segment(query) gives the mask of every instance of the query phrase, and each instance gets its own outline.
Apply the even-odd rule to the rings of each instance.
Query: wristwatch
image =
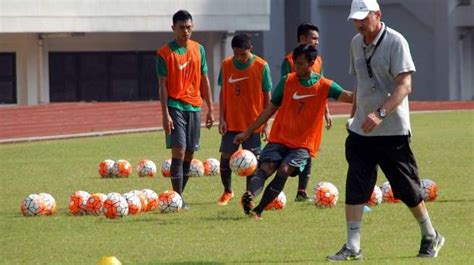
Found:
[[[384,119],[385,118],[387,114],[385,109],[379,108],[376,110],[380,118]]]

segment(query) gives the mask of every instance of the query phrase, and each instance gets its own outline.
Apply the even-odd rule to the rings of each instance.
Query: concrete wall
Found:
[[[172,13],[184,7],[192,13],[195,21],[194,39],[200,41],[206,48],[210,79],[213,87],[217,87],[217,77],[222,58],[231,54],[230,41],[236,31],[252,33],[255,46],[254,52],[266,59],[270,66],[274,84],[279,81],[281,63],[284,55],[296,46],[296,27],[303,22],[312,22],[320,27],[320,52],[323,57],[325,74],[348,89],[353,89],[355,79],[348,74],[350,40],[356,34],[352,22],[346,20],[350,7],[350,0],[244,0],[240,1],[224,0],[175,0],[97,1],[93,0],[73,1],[54,1],[0,0],[0,52],[16,52],[17,96],[19,104],[49,103],[49,92],[48,51],[153,51],[173,37],[170,29]],[[413,80],[413,92],[409,98],[416,100],[472,100],[474,91],[474,5],[460,6],[458,0],[382,0],[383,22],[402,33],[409,42],[417,70]],[[217,98],[218,89],[214,89],[214,98]],[[39,41],[40,34],[45,34],[43,40]]]
[[[413,80],[413,91],[410,98],[417,100],[473,100],[473,85],[472,76],[474,76],[473,59],[473,36],[474,20],[472,15],[474,10],[473,3],[469,6],[458,6],[458,0],[382,0],[380,5],[382,10],[382,20],[389,26],[403,34],[408,41],[417,70]],[[323,57],[325,74],[350,90],[354,85],[355,79],[348,75],[350,41],[356,32],[351,21],[346,21],[350,8],[350,1],[342,0],[312,0],[293,1],[287,0],[285,4],[285,21],[286,27],[285,36],[286,50],[290,50],[296,43],[295,31],[298,24],[307,21],[317,24],[320,28],[320,52]]]
[[[43,35],[43,39],[40,41],[37,34],[15,33],[17,34],[0,34],[0,52],[15,52],[17,57],[16,67],[17,79],[17,103],[23,105],[29,105],[49,103],[49,52],[58,51],[66,52],[71,51],[77,52],[84,51],[154,51],[173,38],[173,33],[88,33],[84,35],[74,37],[60,34]],[[223,58],[223,40],[224,32],[198,32],[193,34],[193,38],[203,44],[206,49],[210,80],[213,87],[217,87],[217,76],[221,62]],[[215,97],[216,99],[218,90],[214,88]]]
[[[0,32],[137,32],[170,31],[171,15],[181,8],[190,11],[198,28],[205,31],[269,30],[270,0],[176,0],[105,0],[101,1],[93,0],[69,1],[45,0],[38,1],[22,0],[0,0]]]

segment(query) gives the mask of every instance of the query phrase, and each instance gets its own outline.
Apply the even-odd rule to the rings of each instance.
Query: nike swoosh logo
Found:
[[[233,79],[231,75],[228,80],[228,82],[232,84],[233,83],[235,83],[249,78],[250,77],[245,77]]]
[[[178,66],[179,70],[183,70],[189,63],[191,61],[188,61],[183,64],[178,64]]]
[[[302,95],[298,95],[296,91],[293,95],[293,99],[296,100],[298,100],[314,96],[316,96],[316,94]]]

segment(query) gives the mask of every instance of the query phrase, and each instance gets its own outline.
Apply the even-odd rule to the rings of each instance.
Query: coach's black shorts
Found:
[[[346,141],[346,159],[349,165],[346,183],[346,204],[352,205],[363,204],[367,202],[371,194],[376,183],[378,165],[384,173],[391,185],[395,197],[400,199],[409,207],[415,207],[423,200],[422,197],[420,183],[417,166],[414,155],[411,150],[409,145],[410,141],[410,136],[383,136],[369,137],[361,136],[350,131]]]
[[[236,151],[237,151],[239,147],[240,146],[233,143],[235,136],[241,132],[226,132],[222,137],[221,141],[220,150],[221,153],[225,153],[232,154]],[[252,152],[258,157],[258,156],[261,152],[261,142],[260,133],[253,133],[249,138],[242,143],[242,148],[248,150]]]
[[[168,107],[169,113],[173,121],[174,129],[172,130],[170,135],[166,135],[166,146],[168,149],[177,147],[181,148],[185,148],[186,152],[193,152],[198,150],[200,145],[200,111],[183,111],[172,107]]]
[[[293,172],[292,177],[297,175],[304,170],[305,167],[310,156],[308,150],[304,148],[290,148],[284,145],[275,143],[268,143],[264,148],[261,153],[259,158],[260,162],[274,162],[280,165],[285,164],[296,168],[295,172]]]

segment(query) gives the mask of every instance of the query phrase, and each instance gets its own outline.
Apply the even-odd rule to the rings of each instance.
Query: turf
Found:
[[[251,220],[244,216],[237,198],[243,191],[245,183],[244,178],[232,177],[236,197],[228,206],[220,207],[216,202],[223,189],[219,177],[191,178],[185,193],[190,211],[174,214],[161,214],[154,212],[114,220],[92,216],[75,217],[69,215],[67,208],[69,197],[75,190],[106,193],[114,191],[122,193],[135,189],[150,188],[158,192],[170,187],[170,181],[161,177],[153,178],[138,178],[135,172],[129,179],[99,179],[97,171],[98,163],[104,159],[127,159],[134,165],[144,157],[159,163],[169,157],[169,151],[165,150],[163,132],[0,145],[1,180],[0,221],[0,264],[94,264],[103,256],[115,256],[125,264],[213,264],[236,263],[276,263],[307,264],[324,263],[326,256],[338,250],[345,240],[344,199],[346,164],[344,157],[345,118],[337,118],[333,129],[325,134],[320,154],[314,161],[310,188],[320,180],[332,181],[340,190],[340,199],[335,208],[322,210],[311,204],[293,202],[296,193],[297,179],[290,179],[284,190],[288,198],[287,209],[265,212],[261,221]],[[440,188],[438,199],[428,205],[433,224],[448,239],[437,260],[422,260],[414,257],[418,251],[420,238],[418,225],[402,204],[381,204],[364,216],[362,244],[365,264],[473,264],[472,245],[474,234],[473,165],[474,111],[422,113],[412,115],[413,138],[412,147],[417,157],[421,177],[435,180]],[[49,217],[22,217],[19,211],[20,203],[27,194],[49,192],[56,198],[59,210],[56,215]],[[215,126],[211,131],[202,130],[202,150],[195,156],[203,160],[209,157],[218,158],[219,137]],[[385,177],[380,173],[378,185],[385,181]]]

